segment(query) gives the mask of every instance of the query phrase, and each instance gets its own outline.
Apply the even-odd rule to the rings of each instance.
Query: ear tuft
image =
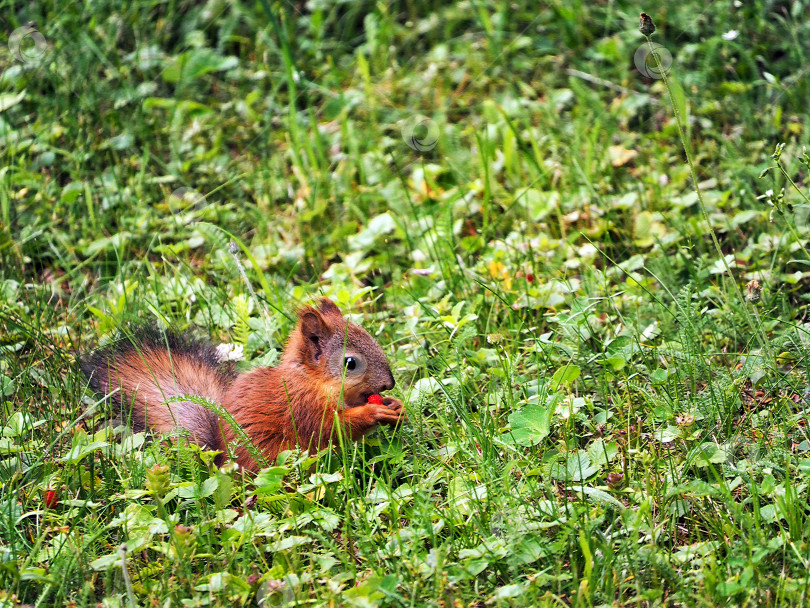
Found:
[[[323,315],[330,316],[337,316],[342,318],[343,316],[339,308],[330,300],[326,298],[321,298],[318,303],[318,309]]]

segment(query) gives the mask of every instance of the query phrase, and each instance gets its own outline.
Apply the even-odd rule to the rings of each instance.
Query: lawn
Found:
[[[0,607],[25,606],[802,606],[810,590],[810,357],[810,154],[809,2],[770,0],[658,3],[499,0],[374,2],[177,0],[0,2]],[[143,323],[166,325],[243,347],[242,370],[276,363],[299,307],[328,296],[378,340],[391,364],[408,422],[319,453],[288,452],[256,476],[214,461],[215,454],[177,438],[128,432],[103,398],[89,391],[77,358],[124,328]],[[647,39],[638,26],[646,10],[657,28]]]

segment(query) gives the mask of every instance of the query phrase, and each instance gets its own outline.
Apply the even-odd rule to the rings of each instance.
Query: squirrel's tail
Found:
[[[185,395],[194,395],[222,404],[225,393],[234,376],[220,362],[213,346],[207,342],[146,326],[119,337],[109,345],[97,349],[81,360],[81,367],[88,378],[91,386],[98,394],[109,395],[124,421],[128,421],[135,430],[151,429],[160,432],[170,432],[179,427],[190,432],[195,442],[210,449],[224,450],[217,414],[197,403],[173,399]]]

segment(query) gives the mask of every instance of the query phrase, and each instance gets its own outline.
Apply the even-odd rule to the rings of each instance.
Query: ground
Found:
[[[133,606],[137,605],[554,606],[802,606],[810,583],[808,391],[808,100],[810,96],[807,1],[684,2],[642,6],[627,2],[328,2],[102,1],[0,3],[0,343],[0,605]],[[134,323],[166,324],[242,348],[242,369],[275,363],[298,306],[327,295],[378,339],[390,361],[408,423],[317,455],[290,453],[254,479],[180,439],[128,434],[104,400],[88,391],[76,357]],[[648,41],[638,28],[643,10],[656,26]]]

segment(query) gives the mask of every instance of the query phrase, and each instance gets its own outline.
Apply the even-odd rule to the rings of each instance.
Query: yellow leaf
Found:
[[[608,150],[608,155],[613,166],[618,167],[625,165],[634,159],[639,154],[635,150],[623,148],[622,146],[610,146]]]
[[[488,265],[488,269],[490,274],[493,278],[498,278],[502,276],[505,272],[505,266],[500,262],[496,260],[492,260]]]

